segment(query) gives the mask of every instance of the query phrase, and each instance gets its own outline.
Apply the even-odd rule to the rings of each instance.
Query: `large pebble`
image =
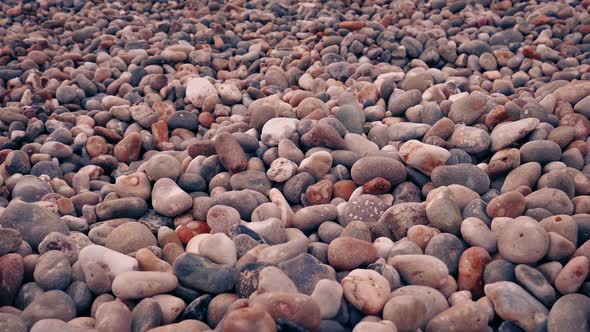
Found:
[[[371,315],[375,315],[381,312],[385,304],[391,298],[389,282],[384,277],[374,270],[357,269],[350,272],[341,282],[345,297],[349,303],[362,312]]]
[[[168,178],[163,178],[155,182],[152,192],[152,204],[155,210],[159,213],[166,216],[173,217],[178,215],[186,211],[192,207],[193,203],[192,197],[184,191],[172,180]]]
[[[542,331],[546,328],[549,312],[544,305],[518,285],[512,282],[504,281],[493,283],[485,285],[485,294],[492,302],[494,306],[496,314],[503,319],[512,321],[521,328],[527,331]]]
[[[209,293],[216,294],[222,293],[227,291],[233,289],[238,279],[238,273],[233,267],[217,264],[204,257],[190,253],[186,253],[179,256],[174,263],[174,268],[179,281],[182,285]]]
[[[449,272],[447,266],[442,261],[435,257],[427,255],[398,255],[388,260],[388,263],[392,265],[400,274],[403,279],[409,284],[426,286],[434,288],[440,288],[446,281]]]
[[[14,201],[9,204],[0,217],[0,222],[4,228],[11,228],[19,231],[23,239],[29,243],[33,248],[37,248],[47,235],[53,232],[58,232],[69,236],[69,229],[65,222],[60,219],[57,215],[46,209],[37,205]]]
[[[168,292],[176,288],[178,284],[178,280],[173,274],[165,272],[143,271],[131,271],[119,274],[114,279],[112,285],[113,294],[122,299],[140,299]]]
[[[448,150],[440,147],[423,143],[416,140],[411,140],[403,144],[399,152],[401,159],[407,164],[419,170],[423,173],[429,175],[437,167],[445,164],[451,156]]]

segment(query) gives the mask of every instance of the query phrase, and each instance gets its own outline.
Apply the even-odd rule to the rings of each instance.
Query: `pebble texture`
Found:
[[[6,0],[0,2],[0,331],[98,331],[102,332],[267,331],[439,332],[444,331],[590,331],[590,270],[590,1],[472,1],[460,0],[158,1]]]

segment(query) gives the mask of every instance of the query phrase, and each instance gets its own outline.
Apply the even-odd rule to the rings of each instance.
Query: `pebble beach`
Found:
[[[492,0],[307,0],[137,0],[1,0],[0,5],[0,332],[590,332],[590,0],[528,1]]]

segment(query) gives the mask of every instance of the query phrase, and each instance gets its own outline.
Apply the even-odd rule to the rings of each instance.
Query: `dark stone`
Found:
[[[197,298],[189,304],[177,319],[179,321],[187,320],[188,319],[192,319],[200,321],[206,321],[207,316],[207,312],[209,304],[212,299],[212,295],[206,294]]]
[[[216,294],[226,292],[233,289],[239,278],[238,273],[233,267],[217,264],[204,257],[190,253],[186,253],[179,256],[174,263],[174,268],[180,283],[187,287],[202,291],[207,293]]]
[[[278,266],[295,284],[300,292],[310,295],[313,291],[318,281],[322,279],[328,279],[335,280],[335,270],[328,265],[323,264],[310,254],[304,253],[279,264]]]

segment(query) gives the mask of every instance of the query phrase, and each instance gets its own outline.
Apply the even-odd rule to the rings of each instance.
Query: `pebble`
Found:
[[[491,300],[494,306],[496,314],[502,319],[513,321],[519,327],[527,331],[543,330],[547,323],[549,312],[543,304],[536,299],[520,286],[512,282],[506,281],[500,281],[494,283],[488,284],[484,287],[486,296]]]
[[[140,271],[130,271],[119,274],[115,277],[112,284],[112,288],[113,294],[122,299],[140,299],[163,293],[169,292],[177,287],[178,283],[177,278],[173,275],[166,272]]]
[[[119,301],[112,301],[101,304],[96,311],[95,316],[96,321],[95,326],[99,331],[104,330],[118,332],[128,331],[131,329],[132,321],[132,313],[125,304]]]
[[[229,312],[222,322],[224,331],[241,332],[254,331],[269,332],[278,331],[273,317],[268,312],[261,308],[244,307],[246,308],[240,308]]]
[[[14,201],[5,209],[0,217],[0,221],[3,227],[17,230],[22,235],[22,239],[36,249],[47,235],[53,232],[58,232],[69,236],[69,230],[66,224],[54,213],[49,210],[34,204]]]
[[[425,211],[429,221],[437,228],[447,232],[455,234],[459,232],[462,220],[461,214],[454,196],[448,187],[443,186],[430,191],[427,197],[426,202]]]
[[[72,268],[66,255],[62,251],[51,250],[40,256],[36,265],[33,277],[36,283],[45,290],[65,290],[72,280]]]
[[[389,282],[377,272],[372,270],[356,269],[349,273],[346,277],[342,279],[341,283],[343,290],[344,296],[349,303],[362,312],[371,315],[376,315],[381,311],[391,296]]]
[[[433,317],[427,324],[425,331],[454,331],[457,324],[463,326],[465,331],[481,331],[487,329],[487,314],[474,302],[456,305],[455,305]]]
[[[580,294],[568,294],[558,299],[550,309],[547,327],[549,331],[571,330],[574,331],[584,331],[584,329],[588,329],[588,319],[590,307],[590,297]]]
[[[236,137],[228,133],[220,133],[215,140],[215,149],[219,157],[219,160],[226,170],[233,174],[246,170],[248,161],[245,153]]]
[[[480,298],[483,294],[484,279],[483,281],[485,266],[493,260],[490,255],[484,248],[478,247],[471,247],[462,252],[458,267],[458,271],[457,286],[458,290],[468,290],[474,298]]]
[[[116,251],[125,254],[133,253],[143,248],[157,245],[157,241],[155,237],[145,225],[137,222],[127,222],[113,229],[106,238],[105,247]]]
[[[524,137],[532,131],[539,125],[540,121],[535,118],[528,118],[520,120],[500,125],[494,128],[490,135],[491,143],[490,147],[492,151],[498,151],[509,146]]]
[[[376,250],[372,243],[350,237],[340,237],[330,242],[328,249],[328,260],[331,266],[338,270],[352,270],[362,265],[365,265],[374,262],[378,258]],[[354,251],[354,255],[349,254]]]
[[[68,321],[76,317],[76,310],[75,305],[71,298],[64,292],[60,290],[50,290],[36,297],[35,300],[24,309],[22,313],[21,318],[28,327],[32,327],[38,320],[53,318]]]
[[[8,253],[16,251],[22,243],[22,236],[18,230],[10,228],[0,228],[0,257]]]
[[[408,230],[415,225],[425,225],[429,223],[424,203],[400,203],[385,210],[377,222],[384,224],[388,228],[392,235],[393,240],[399,240],[406,237]]]
[[[152,192],[152,204],[155,210],[159,213],[166,216],[173,217],[185,212],[193,206],[193,201],[190,195],[184,191],[172,180],[168,178],[159,179],[154,185]]]
[[[424,322],[428,322],[435,316],[449,308],[449,305],[444,295],[439,291],[431,287],[418,285],[407,285],[393,291],[391,294],[392,299],[402,296],[409,296],[414,298],[423,304],[426,309],[424,318]]]
[[[150,298],[145,298],[139,302],[131,312],[131,331],[146,331],[152,328],[160,326],[162,322],[162,311],[158,302]]]
[[[427,309],[426,305],[420,300],[414,296],[408,295],[393,296],[385,305],[383,309],[383,318],[394,323],[398,331],[403,332],[415,331],[423,327],[427,323],[426,319]]]
[[[442,261],[435,257],[427,255],[398,255],[388,260],[388,263],[392,265],[400,274],[403,279],[409,284],[426,286],[434,288],[440,288],[446,280],[449,273],[447,266]]]
[[[390,182],[392,185],[396,185],[406,180],[407,172],[402,163],[394,159],[386,157],[365,157],[355,162],[351,169],[352,180],[359,185],[363,185],[367,182],[377,177],[383,178]]]
[[[584,256],[578,256],[571,259],[558,274],[555,280],[555,288],[562,294],[568,294],[575,293],[581,286],[588,275],[590,267],[590,260]]]
[[[255,310],[263,310],[269,313],[275,321],[287,320],[308,330],[318,330],[321,320],[320,309],[313,299],[308,295],[297,293],[290,293],[272,292],[262,294],[255,297],[250,303],[250,307]]]
[[[555,290],[552,286],[546,279],[541,272],[536,269],[526,265],[522,264],[516,266],[514,271],[516,278],[520,284],[546,306],[551,307],[556,299],[556,294]]]
[[[328,279],[323,279],[318,281],[312,294],[311,295],[312,299],[317,303],[320,309],[320,315],[322,319],[329,319],[335,317],[338,313],[343,295],[343,287],[336,281]]]
[[[426,175],[430,175],[433,170],[439,166],[443,165],[447,162],[451,155],[446,149],[436,146],[428,144],[425,144],[416,140],[411,140],[403,144],[399,152],[400,154],[400,158],[407,164],[419,170]]]
[[[454,184],[458,184],[466,187],[474,191],[479,194],[482,194],[488,191],[490,186],[490,180],[487,174],[480,168],[474,165],[461,163],[456,165],[444,165],[436,167],[432,172],[431,176],[434,187],[447,186]]]
[[[0,305],[9,305],[14,299],[24,278],[24,265],[23,258],[18,254],[15,253],[11,254],[7,254],[1,257],[0,258]]]
[[[179,256],[174,263],[174,268],[179,282],[186,287],[192,288],[209,293],[218,294],[233,289],[238,277],[237,272],[233,267],[217,264],[204,257],[191,253],[187,253]]]
[[[138,263],[136,259],[99,245],[91,245],[84,248],[80,251],[78,261],[83,271],[85,272],[91,264],[96,264],[104,270],[111,279],[124,272],[138,270]]]
[[[492,230],[496,233],[498,241],[498,251],[503,257],[513,263],[522,263],[526,264],[535,263],[545,256],[549,247],[549,237],[547,233],[537,221],[523,216],[521,220],[508,219],[506,223],[499,231],[495,231],[492,224]]]

